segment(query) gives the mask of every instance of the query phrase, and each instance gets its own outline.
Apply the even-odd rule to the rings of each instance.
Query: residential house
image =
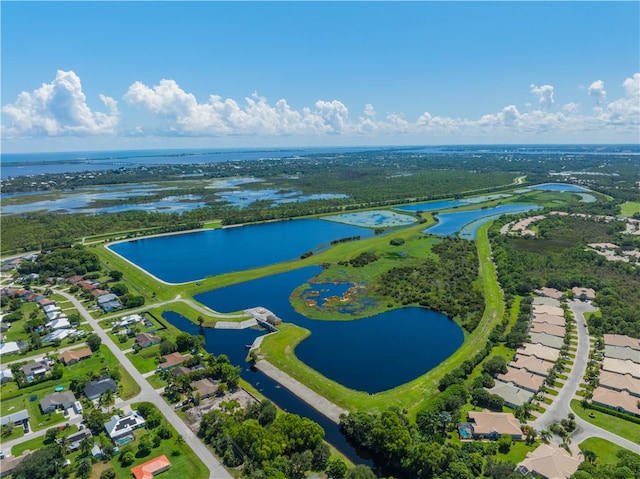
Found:
[[[66,338],[72,335],[76,331],[72,329],[59,329],[50,333],[43,337],[42,341],[45,343],[51,342],[57,340],[61,341]]]
[[[493,394],[495,394],[503,398],[505,403],[508,407],[515,408],[531,401],[534,395],[534,393],[519,387],[511,383],[506,383],[499,380],[495,380],[495,384],[493,388],[488,388],[487,391]]]
[[[31,381],[36,378],[42,377],[50,372],[50,367],[47,361],[42,361],[38,362],[34,362],[28,363],[24,365],[19,370],[24,374],[28,381]]]
[[[548,305],[533,305],[532,311],[534,315],[541,314],[547,314],[551,315],[564,317],[564,311],[561,307]]]
[[[170,371],[170,374],[174,377],[181,377],[193,371],[192,370],[192,369],[181,365],[174,368]]]
[[[0,370],[0,384],[2,384],[13,381],[14,379],[11,369],[7,368],[5,369]]]
[[[47,413],[59,409],[65,410],[73,407],[76,399],[72,391],[65,391],[63,392],[55,392],[44,397],[40,402],[40,407],[43,413]]]
[[[108,291],[97,288],[93,290],[92,289],[91,293],[95,298],[105,295],[110,293]]]
[[[566,324],[566,319],[562,316],[554,315],[539,313],[534,313],[532,319],[532,323],[546,323],[550,324],[564,327]]]
[[[529,371],[523,369],[519,369],[511,367],[507,367],[507,373],[498,375],[497,379],[504,382],[513,384],[529,391],[536,393],[542,386],[545,380],[545,378],[537,374],[530,373]]]
[[[532,301],[532,305],[548,305],[558,307],[560,307],[560,303],[561,304],[559,300],[547,297],[534,297]]]
[[[196,394],[199,394],[200,399],[205,399],[215,395],[218,389],[218,385],[213,382],[207,378],[205,378],[200,380],[192,382],[190,384]]]
[[[630,360],[625,360],[610,358],[605,357],[602,362],[601,369],[607,371],[616,372],[620,374],[628,374],[633,377],[640,379],[640,366],[636,363]]]
[[[108,293],[97,298],[98,305],[106,312],[110,312],[119,309],[123,307],[116,295],[112,293]]]
[[[12,425],[16,426],[24,424],[24,422],[28,421],[30,417],[28,412],[26,409],[19,411],[0,418],[0,426],[4,426],[8,424],[12,424]]]
[[[542,345],[556,349],[560,349],[564,346],[564,341],[563,337],[557,336],[546,333],[531,332],[529,335],[530,342],[533,344],[537,343]]]
[[[76,284],[84,280],[83,276],[81,275],[76,275],[68,278],[65,280],[70,284]]]
[[[562,299],[564,297],[564,293],[556,289],[547,287],[543,287],[534,291],[536,294],[558,300]]]
[[[622,347],[628,347],[640,351],[640,339],[630,337],[625,335],[611,334],[604,334],[603,336],[605,345],[617,346]]]
[[[640,368],[640,351],[626,346],[605,345],[604,352],[604,356],[623,360],[629,360],[639,364]]]
[[[39,306],[43,308],[47,306],[55,306],[56,302],[54,300],[47,298],[43,298],[45,299],[42,299],[37,302]]]
[[[187,354],[183,355],[178,352],[174,352],[169,354],[162,356],[163,361],[159,364],[159,369],[166,370],[170,369],[179,365],[193,357],[191,354]]]
[[[592,402],[596,404],[630,414],[635,416],[640,417],[640,410],[638,397],[630,395],[627,391],[618,391],[602,387],[598,387],[593,391]]]
[[[11,323],[7,322],[0,322],[0,332],[6,332],[10,329],[11,325]],[[1,315],[4,316],[6,315]]]
[[[517,350],[519,354],[528,356],[532,356],[549,361],[554,362],[559,358],[560,354],[559,350],[538,344],[525,343],[522,347]]]
[[[477,439],[481,438],[490,439],[498,439],[501,435],[506,434],[510,435],[513,439],[522,440],[522,432],[520,422],[512,413],[493,413],[486,410],[480,412],[471,410],[468,414],[468,419],[472,426],[473,430],[473,437]]]
[[[519,463],[516,470],[524,475],[529,474],[534,477],[540,476],[543,479],[567,479],[573,475],[582,461],[572,456],[565,450],[561,447],[556,445],[541,444],[534,451],[527,453],[526,457],[523,461]]]
[[[590,288],[585,288],[575,287],[571,289],[573,293],[575,298],[583,300],[591,300],[595,299],[596,293],[594,289]]]
[[[566,330],[564,326],[559,326],[554,324],[550,324],[546,322],[533,322],[531,326],[530,331],[534,333],[543,333],[554,336],[558,337],[562,340],[566,334]]]
[[[86,438],[92,437],[91,431],[87,428],[82,430],[68,436],[67,436],[66,440],[68,445],[68,449],[72,452],[78,450],[83,440]]]
[[[17,466],[31,454],[31,450],[26,450],[19,456],[15,456],[7,457],[1,460],[0,461],[0,477],[5,477],[10,475]]]
[[[25,342],[21,342],[11,341],[10,342],[0,343],[0,356],[3,356],[23,352],[21,351],[29,345]]]
[[[63,315],[57,317],[53,320],[46,324],[52,330],[70,329],[72,327],[67,317]]]
[[[48,304],[44,306],[43,307],[43,311],[47,314],[52,312],[56,312],[61,310],[61,308],[54,303],[55,304]]]
[[[89,400],[93,400],[97,399],[108,390],[112,391],[113,393],[117,392],[117,384],[112,378],[107,376],[87,383],[86,384],[83,390],[86,396]]]
[[[171,463],[165,455],[161,455],[131,469],[133,476],[137,479],[151,479],[155,476],[167,470],[171,467]]]
[[[141,316],[137,314],[132,314],[134,315],[128,315],[121,318],[119,320],[116,325],[122,327],[130,326],[130,325],[139,323],[143,320],[142,316]]]
[[[522,369],[525,369],[532,373],[537,374],[543,377],[547,377],[554,364],[553,362],[548,361],[531,356],[527,356],[516,354],[513,361],[509,362],[509,366]]]
[[[616,372],[602,370],[599,375],[598,381],[600,386],[619,391],[627,391],[632,395],[640,397],[640,379],[634,377],[628,374],[619,374]]]
[[[144,348],[149,347],[153,345],[161,343],[161,337],[148,333],[140,333],[136,338],[135,342],[139,347]]]
[[[146,422],[143,417],[139,415],[137,411],[133,411],[123,417],[120,417],[116,415],[112,416],[111,420],[105,423],[105,428],[108,435],[113,440],[129,435],[134,430],[144,426]]]
[[[92,357],[92,350],[88,347],[84,348],[75,350],[69,350],[65,351],[58,356],[58,360],[64,364],[65,366],[69,366],[77,363],[82,360]]]

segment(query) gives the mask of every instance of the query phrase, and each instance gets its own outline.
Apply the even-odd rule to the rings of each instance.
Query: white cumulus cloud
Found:
[[[601,80],[595,80],[588,88],[588,94],[596,99],[598,102],[603,101],[606,97],[606,92],[604,88],[604,82]]]
[[[601,79],[592,82],[586,92],[598,102],[590,109],[574,101],[556,99],[553,85],[530,85],[530,92],[538,98],[537,102],[517,104],[510,102],[493,112],[487,112],[475,118],[451,117],[427,110],[416,118],[410,118],[403,112],[380,113],[372,103],[367,103],[361,112],[353,116],[345,103],[337,99],[319,99],[308,106],[293,109],[284,97],[273,103],[256,92],[238,100],[213,94],[202,100],[181,88],[175,80],[163,79],[152,87],[136,80],[123,95],[129,114],[134,108],[147,113],[146,117],[122,133],[134,137],[156,136],[229,137],[282,138],[286,137],[315,138],[340,136],[356,143],[363,137],[375,141],[441,142],[452,140],[456,142],[473,141],[540,141],[573,138],[592,139],[591,132],[613,132],[621,138],[632,138],[640,127],[640,72],[621,81],[624,91],[622,97],[610,100]],[[118,103],[112,98],[99,95],[108,113],[94,111],[88,106],[79,77],[73,72],[58,71],[54,81],[31,92],[22,92],[15,102],[4,106],[3,113],[10,121],[2,128],[3,138],[31,138],[42,136],[113,134],[119,123]]]
[[[118,123],[119,115],[116,101],[110,97],[100,95],[100,99],[110,113],[92,111],[87,104],[80,79],[75,72],[58,70],[55,79],[50,83],[46,83],[32,92],[22,92],[14,103],[7,104],[1,109],[10,120],[9,125],[3,125],[3,135],[10,137],[33,136],[92,135],[113,133]]]
[[[554,98],[554,87],[550,85],[545,85],[537,86],[531,83],[530,88],[532,93],[538,96],[540,105],[544,107],[546,106],[553,105],[555,101]]]

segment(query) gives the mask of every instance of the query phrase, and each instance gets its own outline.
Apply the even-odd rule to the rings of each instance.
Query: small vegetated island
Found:
[[[611,431],[637,443],[640,438],[626,435],[624,423],[638,422],[640,390],[631,386],[629,405],[607,404],[596,381],[576,392],[585,399],[563,422],[536,429],[574,369],[581,367],[582,333],[591,335],[589,377],[608,372],[607,357],[629,362],[629,385],[637,382],[632,365],[640,366],[640,299],[639,150],[636,146],[595,150],[585,147],[549,147],[544,151],[459,148],[445,154],[396,149],[200,165],[167,165],[70,175],[43,174],[36,182],[21,178],[3,179],[3,196],[4,208],[11,212],[1,216],[3,254],[14,258],[37,250],[38,258],[13,264],[13,278],[33,290],[52,288],[71,277],[97,278],[113,297],[113,311],[96,307],[93,316],[102,322],[140,311],[172,332],[178,321],[190,320],[190,333],[205,335],[208,352],[215,356],[203,365],[219,369],[226,359],[242,367],[218,388],[218,396],[242,386],[261,396],[260,377],[247,371],[245,360],[274,377],[336,423],[348,440],[373,458],[348,472],[353,477],[397,477],[506,478],[546,472],[534,468],[534,456],[564,457],[577,478],[601,477],[618,468],[640,473],[640,458],[621,449],[602,462],[592,458],[598,451],[580,451],[565,438],[593,415],[616,414]],[[192,416],[204,441],[212,444],[224,463],[246,477],[305,477],[306,471],[322,471],[332,478],[346,477],[345,460],[325,448],[323,428],[306,419],[275,411],[272,403],[230,400],[206,413]],[[204,347],[205,341],[161,334],[144,337],[152,346],[137,349],[134,363],[143,373],[151,373],[160,350],[168,357]],[[178,381],[165,371],[154,379],[186,413],[202,401],[187,380]],[[95,185],[140,193],[74,204],[73,194]],[[3,321],[23,320],[16,299],[2,295]],[[182,212],[145,211],[144,205],[159,203],[167,196],[183,204]],[[66,199],[65,214],[51,214],[45,201]],[[196,361],[187,358],[191,380],[204,380]],[[589,300],[584,320],[571,311],[580,300]],[[347,458],[358,464],[357,453],[338,445]],[[565,449],[546,445],[555,433]],[[626,338],[628,351],[607,342]],[[118,339],[126,348],[135,335],[122,334]],[[276,333],[263,337],[253,321]],[[220,334],[245,334],[234,339],[217,339]],[[430,311],[441,316],[415,316],[415,311]],[[40,325],[29,325],[32,342]],[[198,264],[197,274],[189,276],[190,264]],[[332,227],[335,237],[318,236]],[[119,212],[98,211],[118,205]],[[537,324],[536,314],[550,315]],[[438,321],[454,329],[439,330]]]

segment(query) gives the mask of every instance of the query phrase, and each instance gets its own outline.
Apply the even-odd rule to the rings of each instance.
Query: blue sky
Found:
[[[110,2],[1,2],[2,151],[7,152],[92,150],[121,148],[385,145],[486,143],[639,143],[640,131],[640,2]]]

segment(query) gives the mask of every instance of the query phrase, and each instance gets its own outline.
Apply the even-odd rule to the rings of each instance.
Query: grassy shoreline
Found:
[[[363,392],[349,389],[327,378],[300,361],[295,355],[295,346],[308,336],[309,332],[292,324],[284,326],[279,334],[267,337],[261,346],[261,354],[274,365],[339,406],[349,410],[380,411],[391,405],[415,411],[421,404],[438,394],[437,384],[444,375],[460,367],[462,363],[484,346],[493,328],[502,320],[504,309],[502,292],[497,282],[495,266],[492,261],[489,241],[487,235],[489,223],[478,230],[476,242],[479,260],[480,279],[485,297],[485,309],[481,322],[473,333],[465,335],[464,344],[447,359],[427,373],[409,382],[390,390],[371,395]],[[294,260],[245,271],[230,273],[181,284],[170,284],[158,280],[102,245],[93,248],[108,268],[122,271],[131,289],[145,296],[150,308],[157,310],[154,304],[165,303],[161,308],[176,310],[193,321],[200,315],[211,325],[222,318],[206,315],[196,310],[189,305],[175,300],[180,298],[192,300],[199,293],[246,281],[308,266],[326,263],[334,263],[370,250],[385,250],[391,236],[409,241],[435,222],[431,214],[425,214],[427,222],[394,231],[387,235],[376,236],[368,239],[340,244],[309,258]],[[369,315],[381,312],[377,310],[365,312]],[[420,255],[429,254],[426,248]]]

